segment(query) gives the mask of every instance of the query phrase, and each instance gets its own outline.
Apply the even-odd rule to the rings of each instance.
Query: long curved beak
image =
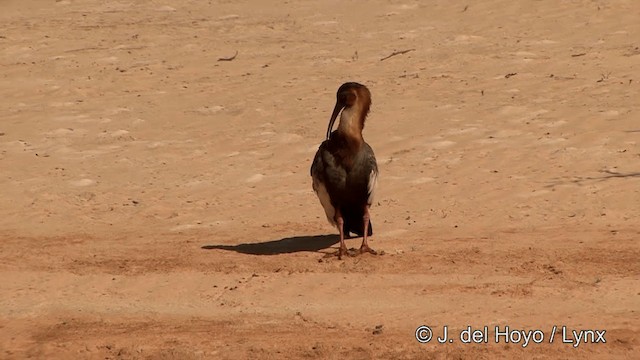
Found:
[[[341,110],[344,108],[344,105],[339,102],[341,101],[337,101],[332,114],[330,120],[327,131],[326,137],[327,141],[329,139],[336,119]]]

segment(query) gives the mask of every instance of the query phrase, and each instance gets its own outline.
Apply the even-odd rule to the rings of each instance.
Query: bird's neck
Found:
[[[345,137],[359,144],[359,143],[363,142],[362,132],[363,126],[364,121],[363,110],[360,105],[357,103],[347,108],[344,108],[341,114],[340,119],[339,125],[337,131],[341,133]]]

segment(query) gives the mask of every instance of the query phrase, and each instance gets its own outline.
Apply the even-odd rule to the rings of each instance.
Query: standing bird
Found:
[[[348,82],[340,86],[337,92],[337,101],[330,119],[326,137],[318,149],[311,167],[313,187],[325,211],[328,220],[332,225],[337,226],[340,236],[340,248],[337,254],[340,259],[348,253],[344,240],[345,234],[353,233],[364,238],[359,253],[377,253],[368,246],[367,237],[373,234],[369,211],[372,203],[378,175],[378,169],[373,150],[363,139],[362,132],[371,103],[371,92],[363,85],[353,82]],[[337,130],[332,132],[335,120],[341,111],[340,120]]]

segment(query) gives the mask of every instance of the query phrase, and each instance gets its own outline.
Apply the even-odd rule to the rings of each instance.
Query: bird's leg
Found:
[[[367,252],[375,255],[378,253],[377,252],[369,247],[367,239],[368,233],[370,220],[369,209],[369,205],[366,205],[364,209],[363,223],[364,225],[363,241],[361,246],[360,249],[360,254],[365,253]]]
[[[341,259],[343,255],[347,255],[347,248],[344,239],[344,220],[342,216],[341,212],[339,208],[337,208],[335,218],[337,226],[339,231],[340,237],[340,247],[337,254],[339,260],[340,259]]]

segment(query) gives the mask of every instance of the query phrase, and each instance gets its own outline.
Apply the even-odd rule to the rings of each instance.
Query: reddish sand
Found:
[[[640,6],[637,1],[382,1],[219,1],[8,1],[2,1],[0,40],[0,359],[161,359],[442,358],[467,359],[639,358],[640,340]],[[355,80],[370,87],[374,104],[364,133],[379,161],[380,179],[372,219],[375,230],[371,246],[385,255],[339,259],[323,257],[336,249],[337,238],[311,188],[309,165],[325,131],[339,84]],[[468,326],[490,328],[487,344],[419,343],[413,335],[419,325],[432,325],[438,336],[446,324],[452,337]],[[550,345],[552,326],[605,330],[606,343],[562,344],[560,331]],[[493,327],[543,331],[544,344],[494,343]],[[347,246],[358,247],[361,239],[352,239]]]

